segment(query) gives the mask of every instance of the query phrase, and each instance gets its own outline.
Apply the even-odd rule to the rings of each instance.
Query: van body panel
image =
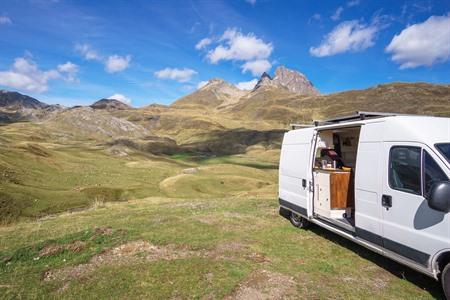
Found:
[[[360,138],[355,174],[355,231],[358,236],[378,245],[382,246],[382,228],[381,224],[382,212],[380,192],[382,182],[381,177],[381,166],[382,162],[380,157],[381,149],[381,133],[383,129],[384,122],[379,122],[368,124],[361,127]]]
[[[442,249],[450,247],[449,214],[431,209],[428,205],[426,200],[422,195],[418,195],[408,192],[395,189],[390,186],[388,175],[390,166],[389,161],[390,150],[394,147],[404,146],[409,147],[415,147],[426,150],[438,164],[439,166],[446,174],[450,178],[448,170],[439,160],[432,150],[422,143],[406,142],[384,142],[382,152],[384,159],[387,163],[383,165],[383,194],[392,197],[392,207],[382,209],[383,216],[382,220],[383,228],[383,247],[427,267],[431,267],[431,257]]]
[[[383,131],[383,137],[384,141],[403,141],[418,142],[429,145],[432,145],[439,142],[449,142],[450,132],[450,119],[448,118],[429,117],[411,116],[400,117],[385,118],[386,127],[390,130]]]
[[[307,129],[295,130],[286,133],[283,139],[283,149],[280,157],[279,180],[279,200],[281,205],[307,217],[312,214],[311,205],[311,198],[310,183],[312,180],[312,150],[314,142],[315,131],[312,127]]]

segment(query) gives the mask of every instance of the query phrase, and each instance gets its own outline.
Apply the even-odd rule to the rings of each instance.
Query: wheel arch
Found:
[[[447,264],[450,263],[450,249],[444,249],[437,253],[434,258],[432,264],[432,270],[435,275],[436,279],[438,279],[441,273]]]

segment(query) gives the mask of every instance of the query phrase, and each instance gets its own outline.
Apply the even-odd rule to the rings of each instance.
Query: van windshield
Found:
[[[446,159],[450,164],[450,143],[439,143],[441,144],[436,144],[435,146],[439,151]]]

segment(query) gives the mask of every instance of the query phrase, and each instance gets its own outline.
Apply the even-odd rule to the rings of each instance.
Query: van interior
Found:
[[[353,127],[349,128],[340,128],[320,131],[317,136],[313,170],[314,196],[313,206],[315,216],[336,225],[350,230],[354,230],[355,219],[354,182],[355,170],[360,132],[360,127]]]

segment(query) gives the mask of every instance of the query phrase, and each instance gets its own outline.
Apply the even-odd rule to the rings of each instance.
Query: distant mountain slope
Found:
[[[11,109],[29,108],[34,109],[39,109],[48,107],[49,105],[42,102],[34,98],[15,92],[4,90],[0,90],[0,107]]]
[[[197,109],[195,108],[218,110],[232,109],[233,107],[238,106],[247,99],[252,97],[257,92],[266,92],[270,90],[269,94],[278,94],[285,96],[287,92],[296,95],[304,95],[308,96],[321,94],[306,77],[305,75],[297,71],[288,69],[283,66],[281,66],[276,69],[273,79],[267,73],[263,73],[260,79],[252,91],[241,90],[234,85],[227,82],[222,79],[216,78],[211,79],[205,85],[194,92],[175,101],[171,106],[174,108],[184,108]]]
[[[114,99],[101,99],[89,106],[95,109],[118,110],[120,110],[131,109],[132,107],[118,100]]]
[[[143,127],[127,120],[115,117],[108,113],[104,113],[96,112],[92,107],[76,107],[78,108],[67,109],[43,122],[44,126],[53,133],[65,133],[74,137],[89,138],[93,138],[99,140],[114,138],[125,137],[139,138],[148,134],[148,131]]]
[[[304,122],[309,123],[315,119],[322,119],[340,115],[350,114],[356,111],[368,111],[391,112],[446,116],[450,116],[450,85],[440,85],[424,83],[391,83],[376,86],[368,89],[347,91],[333,94],[314,96],[300,96],[287,93],[283,94],[278,91],[256,91],[249,95],[232,108],[231,113],[245,119],[272,121],[287,124],[291,122]]]
[[[199,107],[211,109],[221,109],[238,102],[240,98],[248,92],[239,89],[233,85],[221,79],[215,78],[208,81],[208,83],[193,93],[183,97],[173,103],[170,107],[181,108],[192,108]]]

